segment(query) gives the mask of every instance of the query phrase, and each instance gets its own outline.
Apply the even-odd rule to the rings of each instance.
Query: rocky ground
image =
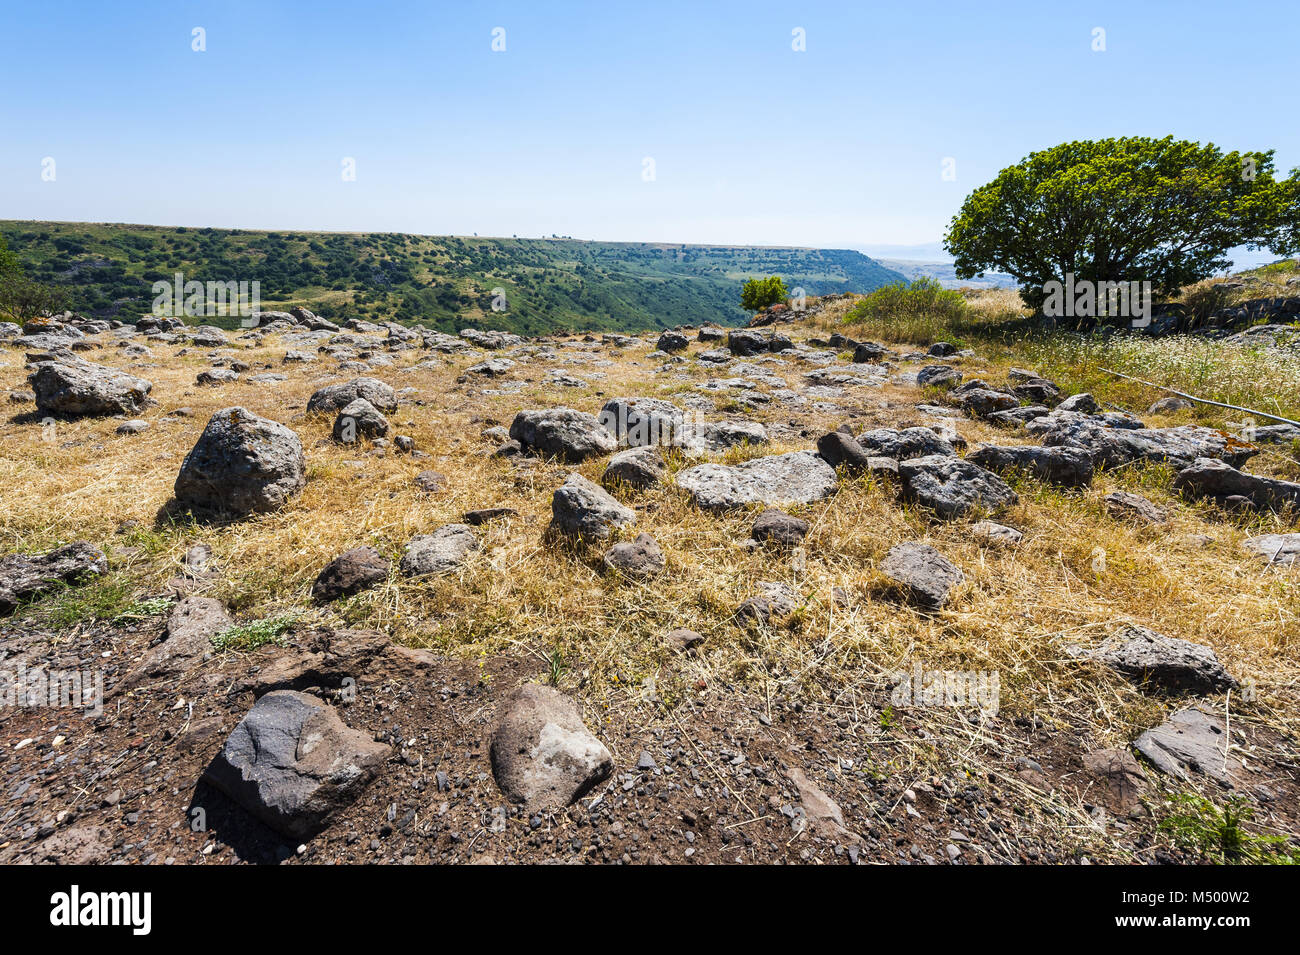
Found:
[[[0,862],[477,862],[1140,863],[1221,861],[1226,807],[1244,821],[1245,857],[1270,860],[1300,852],[1295,698],[1300,490],[1293,429],[1281,424],[1238,433],[1178,402],[1124,410],[954,344],[856,341],[839,321],[845,301],[763,327],[525,340],[494,331],[441,332],[354,322],[341,329],[299,308],[237,333],[155,319],[130,327],[74,320],[0,329],[0,370],[12,404],[0,441],[7,492],[0,583],[0,674],[11,688],[0,716]],[[29,700],[49,673],[103,680],[94,713]]]

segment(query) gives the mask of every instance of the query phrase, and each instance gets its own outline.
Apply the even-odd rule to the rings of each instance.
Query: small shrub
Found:
[[[952,336],[967,317],[967,304],[958,291],[944,289],[934,278],[922,277],[912,282],[899,282],[880,288],[864,297],[845,317],[845,323],[859,327],[861,331],[891,340],[927,343]]]
[[[764,279],[749,279],[742,288],[741,304],[744,309],[751,311],[757,311],[772,305],[786,301],[788,293],[783,281],[779,276],[771,276]]]
[[[212,637],[212,644],[215,650],[220,651],[230,650],[242,652],[250,652],[268,644],[284,646],[283,634],[296,622],[296,614],[287,614],[243,624],[237,624]]]

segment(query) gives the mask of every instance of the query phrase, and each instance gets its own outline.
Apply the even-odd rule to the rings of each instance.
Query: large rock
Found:
[[[360,397],[380,411],[391,413],[397,411],[397,397],[392,387],[377,379],[368,377],[360,377],[351,381],[329,385],[319,389],[308,399],[307,412],[322,412],[339,411]]]
[[[1173,482],[1173,487],[1197,498],[1208,497],[1221,501],[1231,497],[1246,497],[1260,508],[1283,508],[1289,506],[1300,506],[1300,483],[1249,474],[1236,469],[1220,460],[1200,457],[1190,466],[1179,472]]]
[[[943,388],[951,388],[960,384],[963,377],[962,373],[948,365],[931,365],[922,368],[917,374],[917,384],[922,387],[933,386]]]
[[[0,558],[0,614],[10,614],[24,601],[33,599],[47,592],[107,572],[107,561],[104,552],[86,541],[77,541],[40,555],[11,554]]]
[[[623,505],[594,483],[578,474],[570,474],[563,485],[554,492],[552,502],[553,528],[562,533],[586,539],[608,539],[615,528],[635,524],[637,513]]]
[[[1134,747],[1162,773],[1180,778],[1187,778],[1194,774],[1204,775],[1225,786],[1233,786],[1233,777],[1242,771],[1241,761],[1231,754],[1226,726],[1218,715],[1208,713],[1197,707],[1190,707],[1176,713],[1165,723],[1140,735]]]
[[[1081,488],[1090,485],[1094,474],[1092,459],[1086,452],[1072,447],[1005,446],[987,445],[968,455],[967,460],[988,470],[1000,472],[1023,471],[1047,483],[1069,488]]]
[[[783,546],[792,547],[800,543],[810,530],[810,524],[806,521],[792,516],[774,508],[769,508],[760,514],[752,526],[751,535],[757,541],[768,542]]]
[[[389,430],[389,421],[365,398],[358,398],[346,405],[339,413],[334,423],[332,432],[334,440],[344,443],[354,443],[361,437],[376,438],[386,436]]]
[[[1199,458],[1215,458],[1237,466],[1258,452],[1257,448],[1221,431],[1195,426],[1184,426],[1167,429],[1154,429],[1107,426],[1094,418],[1068,415],[1061,419],[1054,415],[1040,418],[1033,422],[1034,427],[1056,421],[1042,436],[1042,444],[1049,446],[1071,446],[1080,448],[1090,454],[1096,467],[1115,468],[1133,462],[1166,462],[1177,468],[1188,468]]]
[[[168,679],[182,673],[212,651],[212,639],[234,625],[235,621],[220,600],[201,596],[188,596],[178,602],[172,609],[168,618],[165,639],[149,650],[139,662],[113,689],[114,694],[124,692],[148,681]]]
[[[573,409],[561,408],[520,411],[513,420],[509,432],[511,438],[519,442],[521,446],[537,454],[570,462],[578,462],[590,457],[611,453],[618,448],[618,440],[595,415]]]
[[[203,773],[202,780],[220,790],[276,831],[296,839],[312,836],[326,826],[334,813],[352,803],[382,768],[390,749],[365,733],[346,727],[334,709],[315,697],[291,690],[279,690],[263,694],[228,737],[221,751]]]
[[[608,486],[616,486],[622,484],[635,489],[641,489],[655,485],[661,482],[667,473],[666,464],[656,447],[635,447],[615,454],[610,460],[602,476],[602,483]]]
[[[676,331],[669,330],[662,333],[659,338],[657,344],[658,349],[667,352],[674,352],[686,349],[689,345],[689,341],[685,335]]]
[[[635,579],[644,580],[656,576],[663,571],[666,565],[666,558],[658,544],[652,536],[646,533],[640,533],[635,539],[615,544],[606,551],[603,557],[604,566],[608,571]]]
[[[39,414],[59,417],[100,416],[138,413],[144,409],[152,384],[147,380],[70,356],[53,360],[37,362],[28,378]]]
[[[1300,566],[1300,533],[1258,535],[1248,538],[1243,542],[1244,550],[1261,558],[1272,566],[1281,567]]]
[[[233,513],[239,515],[272,511],[281,507],[305,486],[305,459],[301,442],[294,432],[280,423],[263,418],[240,406],[219,410],[212,416],[196,444],[184,460],[174,486],[175,497],[180,504],[196,509]]]
[[[748,329],[735,329],[729,333],[727,341],[728,347],[732,354],[739,356],[752,356],[768,351],[772,342],[769,336],[759,331]]]
[[[762,503],[775,506],[816,501],[831,496],[836,486],[835,470],[825,461],[811,452],[803,451],[759,458],[734,466],[711,464],[699,465],[680,472],[676,478],[677,485],[689,493],[694,503],[701,508],[714,510],[745,506],[752,503]]]
[[[407,545],[399,566],[401,573],[405,576],[411,577],[445,573],[452,570],[463,562],[468,555],[479,548],[480,542],[470,526],[465,524],[449,524],[439,528],[432,533],[415,537]]]
[[[390,561],[369,545],[347,550],[328,563],[317,577],[312,589],[313,598],[319,602],[326,602],[353,595],[385,581],[390,571]]]
[[[760,581],[755,585],[759,595],[745,599],[736,609],[735,615],[738,620],[750,620],[767,625],[780,618],[786,617],[793,613],[803,602],[799,594],[787,584],[780,582]]]
[[[506,702],[490,741],[490,760],[497,783],[507,798],[531,811],[565,807],[572,803],[609,776],[614,766],[610,751],[584,726],[574,702],[554,689],[528,683],[516,690]]]
[[[1089,654],[1134,682],[1176,692],[1208,693],[1236,688],[1239,684],[1224,668],[1211,648],[1184,640],[1168,637],[1141,626],[1128,625]]]
[[[899,471],[905,498],[932,511],[941,519],[954,520],[978,511],[995,512],[1019,503],[1017,494],[997,476],[973,463],[959,458],[940,455],[929,455],[900,462]]]
[[[1168,519],[1168,514],[1145,497],[1131,492],[1115,491],[1105,496],[1102,501],[1109,514],[1117,520],[1134,522],[1139,524],[1156,525],[1165,523]]]
[[[682,409],[663,399],[644,397],[611,398],[603,405],[598,420],[618,441],[632,447],[681,445],[686,439],[685,416]]]
[[[955,451],[951,444],[929,427],[913,427],[901,430],[889,429],[875,429],[860,434],[857,439],[869,456],[887,457],[902,460],[932,455],[954,455]]]
[[[964,573],[932,547],[918,542],[905,542],[890,549],[880,567],[882,573],[900,587],[909,600],[924,610],[937,611],[946,604],[953,589],[964,582]]]

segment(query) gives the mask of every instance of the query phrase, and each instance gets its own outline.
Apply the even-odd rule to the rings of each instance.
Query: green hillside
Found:
[[[264,310],[304,304],[326,318],[417,321],[451,332],[472,324],[536,335],[555,330],[634,330],[702,322],[738,325],[747,315],[739,307],[741,284],[750,277],[774,274],[811,295],[869,291],[903,277],[856,251],[534,239],[423,236],[389,233],[342,233],[276,232],[107,224],[0,221],[0,231],[30,277],[63,289],[72,309],[96,317],[132,321],[151,310],[153,283],[182,272],[186,281],[259,281]],[[495,288],[505,289],[506,312],[492,312],[491,305]]]

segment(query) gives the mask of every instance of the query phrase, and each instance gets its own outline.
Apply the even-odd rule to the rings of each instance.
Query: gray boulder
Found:
[[[1288,533],[1286,534],[1271,534],[1249,537],[1243,543],[1244,550],[1265,560],[1268,564],[1279,567],[1300,566],[1300,533]]]
[[[615,486],[622,484],[635,489],[641,489],[659,484],[667,474],[666,463],[657,449],[652,447],[636,447],[620,452],[612,457],[602,476],[602,483],[607,486]]]
[[[1260,508],[1279,508],[1300,506],[1300,483],[1249,474],[1238,470],[1220,460],[1200,457],[1190,466],[1179,472],[1173,482],[1173,487],[1195,498],[1210,497],[1221,501],[1230,497],[1246,497]]]
[[[880,566],[881,572],[902,590],[910,602],[927,611],[937,611],[946,604],[953,589],[964,583],[964,573],[932,547],[918,542],[905,542],[890,549]]]
[[[679,332],[670,330],[661,334],[657,343],[657,347],[661,350],[669,353],[684,350],[689,346],[689,341],[685,335]]]
[[[748,598],[737,607],[734,615],[741,620],[750,620],[765,625],[770,624],[774,620],[789,616],[802,604],[802,597],[788,585],[780,582],[760,581],[756,585],[759,595]]]
[[[305,459],[301,442],[294,432],[282,424],[263,418],[240,406],[219,410],[212,416],[196,444],[184,460],[174,486],[175,497],[180,504],[196,509],[233,513],[239,515],[273,511],[283,506],[306,485]]]
[[[718,510],[760,503],[777,506],[796,503],[808,503],[828,497],[834,492],[836,481],[834,469],[822,459],[811,452],[803,451],[755,459],[736,466],[705,464],[686,469],[677,475],[676,484],[689,493],[695,505],[705,509]]]
[[[929,427],[912,427],[901,430],[889,429],[875,429],[860,434],[857,439],[869,456],[887,457],[902,460],[932,455],[954,455],[955,451],[951,444]]]
[[[599,415],[599,421],[618,441],[631,447],[682,445],[686,437],[684,411],[667,400],[645,397],[624,397],[607,400]]]
[[[783,546],[792,547],[800,543],[810,530],[810,524],[806,521],[792,516],[774,508],[769,508],[761,513],[754,523],[751,532],[753,539],[762,542],[768,542]]]
[[[370,735],[347,727],[334,709],[313,696],[291,690],[277,690],[262,695],[227,739],[221,751],[201,777],[276,831],[296,839],[312,836],[324,828],[337,811],[352,803],[379,772],[390,753],[388,746],[375,742]]]
[[[392,387],[377,379],[368,377],[359,377],[351,381],[329,385],[318,389],[309,399],[306,411],[311,412],[337,412],[359,398],[363,398],[380,411],[390,413],[397,411],[397,396]]]
[[[412,577],[444,573],[452,570],[463,562],[468,555],[479,548],[480,542],[470,526],[465,524],[450,524],[438,528],[431,534],[417,536],[408,543],[399,565],[400,572],[405,576]]]
[[[932,365],[921,368],[917,375],[917,384],[922,387],[928,387],[953,388],[962,382],[963,376],[961,372],[947,365]]]
[[[1009,446],[987,445],[968,455],[967,460],[988,470],[997,472],[1020,471],[1030,474],[1043,482],[1069,488],[1082,488],[1091,484],[1094,472],[1091,457],[1080,449],[1069,447]]]
[[[1136,750],[1163,773],[1178,778],[1188,778],[1194,774],[1204,775],[1223,785],[1232,787],[1233,777],[1244,769],[1239,759],[1231,754],[1226,726],[1218,715],[1205,712],[1198,707],[1190,707],[1176,713],[1165,723],[1140,735],[1135,744]]]
[[[40,555],[10,554],[0,558],[0,614],[10,614],[24,601],[33,599],[49,591],[106,573],[107,561],[103,551],[85,541],[77,541]]]
[[[332,432],[334,440],[343,443],[355,443],[360,437],[377,438],[387,435],[389,430],[389,422],[370,402],[363,398],[358,398],[346,405],[339,413],[334,423]]]
[[[573,701],[552,688],[527,683],[517,689],[504,704],[502,714],[491,736],[489,754],[494,776],[500,789],[510,801],[522,804],[528,811],[561,808],[574,802],[609,776],[613,768],[613,759],[609,751],[584,725]]]
[[[1117,520],[1129,521],[1141,524],[1156,525],[1165,523],[1169,517],[1166,512],[1144,497],[1130,492],[1116,491],[1105,496],[1102,500],[1109,514]]]
[[[353,595],[387,580],[391,562],[370,545],[349,549],[332,560],[323,568],[313,585],[312,596],[318,602],[327,602]]]
[[[198,596],[188,596],[178,602],[169,613],[164,640],[149,650],[140,661],[113,689],[114,694],[123,692],[151,680],[167,679],[180,674],[212,652],[212,639],[234,625],[235,621],[221,602],[213,598]]]
[[[1042,435],[1042,443],[1047,446],[1073,446],[1088,451],[1097,467],[1114,468],[1133,462],[1166,462],[1177,468],[1188,468],[1199,458],[1216,458],[1237,466],[1258,452],[1256,448],[1220,431],[1196,426],[1184,426],[1166,429],[1115,427],[1099,419],[1067,416],[1048,428]],[[1038,418],[1032,425],[1051,424],[1049,418]]]
[[[640,533],[634,540],[617,543],[610,547],[603,556],[603,564],[608,571],[635,579],[644,580],[656,576],[663,571],[666,565],[666,558],[659,546],[652,536],[646,533]]]
[[[152,385],[149,381],[106,367],[69,356],[60,359],[36,362],[28,379],[39,414],[59,417],[102,416],[121,414],[137,414],[145,408]]]
[[[636,520],[636,513],[623,505],[594,483],[578,474],[570,474],[563,485],[554,492],[552,502],[553,528],[562,533],[586,539],[602,540],[609,538],[615,528],[632,525]]]
[[[994,512],[1018,504],[1018,495],[995,475],[973,463],[959,458],[940,455],[929,455],[900,462],[899,471],[905,498],[932,511],[942,520],[955,520],[977,511]]]
[[[595,415],[569,408],[519,411],[510,427],[510,437],[519,442],[522,447],[542,456],[553,457],[566,462],[579,462],[589,457],[611,453],[618,448],[618,440]]]
[[[1134,682],[1176,692],[1208,693],[1237,688],[1240,684],[1224,668],[1211,648],[1184,640],[1168,637],[1141,626],[1128,625],[1089,654]]]

